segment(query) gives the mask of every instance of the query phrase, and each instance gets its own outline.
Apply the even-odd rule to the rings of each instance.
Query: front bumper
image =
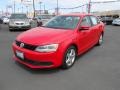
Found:
[[[3,23],[5,24],[9,24],[9,21],[4,21]]]
[[[59,51],[55,52],[47,53],[40,53],[35,51],[29,50],[22,48],[18,47],[14,42],[13,45],[14,56],[14,60],[16,60],[16,61],[29,67],[34,69],[37,68],[35,69],[40,68],[40,69],[47,68],[55,68],[61,66],[62,62],[62,56]],[[16,51],[19,51],[24,53],[24,59],[20,59],[20,58],[16,56]]]
[[[10,26],[9,24],[9,29],[30,29],[32,27],[30,25],[24,26]]]

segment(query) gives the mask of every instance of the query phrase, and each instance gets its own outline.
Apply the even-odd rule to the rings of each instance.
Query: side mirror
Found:
[[[88,26],[82,26],[81,25],[80,30],[89,30],[90,27]]]

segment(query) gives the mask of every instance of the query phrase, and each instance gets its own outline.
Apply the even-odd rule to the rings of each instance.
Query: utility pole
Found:
[[[27,16],[29,12],[28,11],[28,6],[26,4],[27,14]]]
[[[89,0],[88,9],[88,13],[92,12],[91,11],[91,0]]]
[[[59,13],[59,7],[58,2],[59,4],[58,0],[57,1],[57,6],[56,10],[57,16]]]
[[[6,17],[8,14],[8,6],[6,6]]]
[[[44,5],[44,15],[45,13],[45,9],[46,11],[45,3]]]
[[[23,6],[21,8],[22,10],[22,14],[23,12]]]
[[[39,2],[40,6],[40,15],[42,10],[41,7],[42,2],[41,1]]]
[[[19,7],[17,12],[19,13],[20,12],[19,9],[20,11]]]
[[[21,13],[23,13],[23,0],[21,0]]]
[[[15,14],[16,4],[15,0],[14,1],[14,12]]]

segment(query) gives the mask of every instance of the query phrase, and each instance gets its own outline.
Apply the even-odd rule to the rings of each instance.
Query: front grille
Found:
[[[37,46],[24,43],[24,46],[21,48],[24,48],[30,50],[34,50],[38,47]],[[21,44],[23,42],[18,41],[15,41],[17,46],[21,47]]]
[[[23,25],[25,23],[16,23],[16,25]]]
[[[33,65],[38,66],[50,66],[54,64],[51,62],[40,62],[31,60],[24,58],[26,59],[22,59],[18,57],[17,56],[16,54],[16,56],[17,58],[23,62]]]

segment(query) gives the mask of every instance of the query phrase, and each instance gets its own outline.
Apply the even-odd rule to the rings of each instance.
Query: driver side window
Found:
[[[91,22],[88,16],[87,16],[83,18],[81,24],[81,26],[87,26],[91,27]]]

